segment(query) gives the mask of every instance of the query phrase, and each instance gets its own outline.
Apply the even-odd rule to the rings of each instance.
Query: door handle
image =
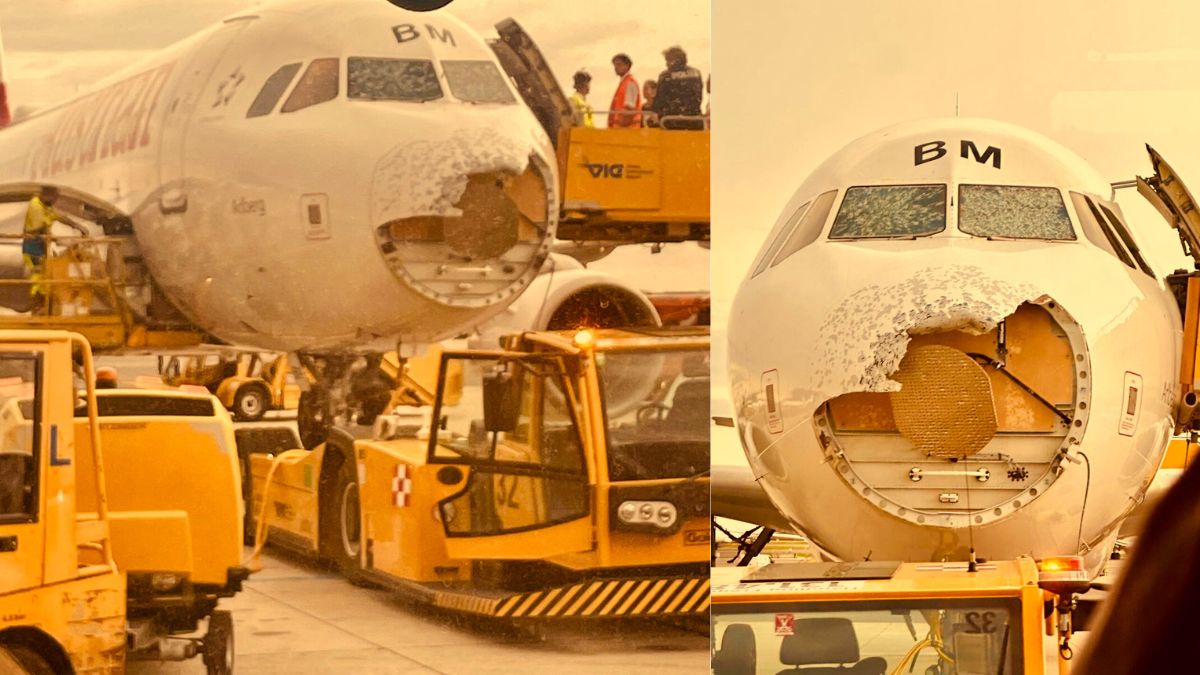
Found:
[[[18,547],[18,540],[16,535],[0,537],[0,553],[7,552],[15,552]]]

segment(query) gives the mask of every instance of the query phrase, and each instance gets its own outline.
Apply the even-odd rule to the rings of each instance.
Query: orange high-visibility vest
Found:
[[[610,108],[608,120],[608,127],[641,127],[641,115],[642,105],[640,88],[631,73],[626,73],[623,77],[614,94]],[[630,104],[634,105],[634,110],[621,113]]]

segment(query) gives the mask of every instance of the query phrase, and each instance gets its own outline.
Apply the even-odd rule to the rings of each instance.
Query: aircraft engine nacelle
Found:
[[[483,326],[478,337],[471,341],[472,347],[495,348],[504,335],[527,330],[565,330],[585,328],[656,327],[662,325],[658,313],[646,294],[611,275],[586,269],[569,257],[555,254],[545,270],[531,284],[524,294],[501,314]],[[641,404],[658,383],[656,375],[661,369],[648,367],[633,377],[627,376],[605,382],[609,389],[610,415],[618,415],[632,407]],[[621,405],[611,405],[615,401],[621,401]]]
[[[822,548],[843,559],[966,560],[971,548],[985,558],[1082,554],[1094,575],[1107,557],[1122,521],[1141,503],[1174,427],[1181,328],[1177,307],[1136,249],[1107,183],[1070,151],[1032,132],[992,121],[956,119],[905,123],[865,137],[834,155],[798,189],[737,295],[729,329],[730,381],[739,434],[754,477],[781,514]],[[944,153],[932,161],[919,150],[938,138],[965,138],[989,153]]]

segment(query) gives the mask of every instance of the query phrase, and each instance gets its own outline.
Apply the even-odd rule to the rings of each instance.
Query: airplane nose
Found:
[[[993,318],[979,313],[957,296],[939,293],[935,298],[913,295],[915,315],[898,306],[895,316],[909,317],[900,321],[902,361],[888,368],[887,380],[866,389],[856,386],[837,393],[820,404],[813,418],[822,449],[838,474],[877,507],[912,522],[958,526],[961,517],[979,525],[1004,518],[1042,496],[1062,471],[1057,468],[1067,450],[1081,442],[1090,412],[1091,384],[1089,351],[1080,326],[1064,308],[1046,296],[1019,305]]]
[[[550,168],[530,146],[495,132],[478,132],[438,142],[426,141],[401,145],[385,155],[375,170],[372,187],[372,210],[377,247],[394,274],[415,290],[446,305],[465,307],[487,306],[514,295],[533,279],[549,251],[555,224],[555,182]]]

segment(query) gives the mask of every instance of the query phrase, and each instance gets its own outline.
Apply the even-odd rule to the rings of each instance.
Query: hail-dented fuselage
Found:
[[[324,350],[435,339],[463,332],[504,308],[533,279],[547,254],[556,224],[557,185],[552,146],[480,35],[447,13],[410,13],[376,0],[296,0],[238,14],[159,53],[67,103],[40,112],[0,132],[0,185],[28,183],[61,186],[131,218],[137,251],[157,286],[198,327],[226,341],[275,349]]]
[[[1177,305],[1137,252],[1107,183],[1075,154],[1038,134],[999,122],[955,118],[904,123],[861,138],[832,156],[805,181],[789,202],[737,294],[729,326],[730,378],[740,437],[755,477],[784,517],[837,557],[916,560],[965,559],[972,545],[981,558],[1083,553],[1094,574],[1110,550],[1122,518],[1142,500],[1172,432],[1181,330]]]

